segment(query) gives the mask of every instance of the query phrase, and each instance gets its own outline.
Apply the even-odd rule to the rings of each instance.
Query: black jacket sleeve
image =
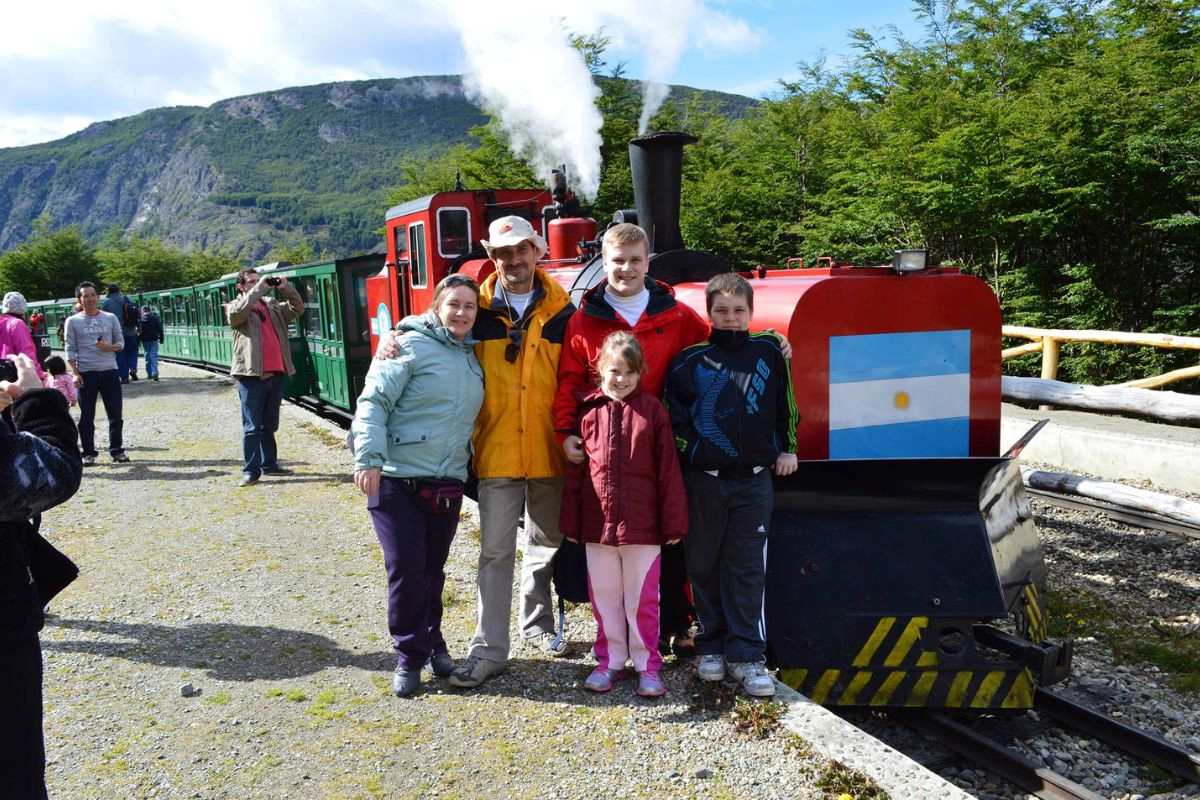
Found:
[[[779,378],[775,390],[777,407],[775,415],[779,448],[782,453],[796,454],[798,445],[797,440],[797,430],[800,418],[795,399],[790,361],[784,358],[780,350],[777,354],[775,374]]]
[[[675,443],[682,464],[689,464],[696,442],[700,439],[692,418],[691,408],[695,400],[695,387],[686,372],[686,351],[674,357],[670,365],[665,392],[665,399]]]
[[[77,491],[83,473],[77,442],[77,429],[69,414],[65,398],[55,389],[39,389],[25,392],[10,408],[17,432],[0,429],[0,521],[24,521],[66,500]]]

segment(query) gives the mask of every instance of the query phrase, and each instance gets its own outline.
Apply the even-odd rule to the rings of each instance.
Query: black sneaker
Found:
[[[123,451],[121,451],[112,455],[112,461],[119,463],[126,463],[130,461],[130,459],[127,454]]]
[[[392,686],[394,694],[398,697],[408,697],[415,693],[421,685],[420,674],[420,670],[408,670],[398,669],[393,676]]]

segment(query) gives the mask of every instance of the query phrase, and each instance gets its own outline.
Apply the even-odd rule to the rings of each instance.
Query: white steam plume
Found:
[[[586,67],[582,55],[571,46],[560,14],[554,14],[552,4],[543,9],[459,1],[450,4],[448,9],[460,35],[470,71],[463,82],[468,96],[497,118],[510,137],[513,152],[524,160],[549,184],[552,169],[565,162],[571,187],[583,199],[594,200],[600,181],[602,117],[595,104],[600,92]]]

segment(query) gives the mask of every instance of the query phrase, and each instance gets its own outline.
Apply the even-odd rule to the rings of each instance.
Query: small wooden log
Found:
[[[1156,376],[1125,382],[1113,386],[1120,387],[1151,389],[1178,381],[1200,376],[1200,364],[1199,366],[1188,367],[1176,370]]]
[[[1133,414],[1176,422],[1200,422],[1200,396],[1166,391],[1106,386],[1098,387],[1034,378],[1003,376],[1002,381],[1002,394],[1005,399],[1101,412]]]
[[[1099,343],[1140,345],[1174,349],[1189,349],[1200,350],[1200,337],[1182,336],[1167,334],[1104,331],[1092,330],[1043,329],[1021,326],[1012,326],[1004,325],[1002,331],[1003,336],[1035,340],[1049,338],[1065,342],[1095,342]]]
[[[1065,494],[1081,496],[1136,510],[1158,514],[1184,523],[1200,526],[1200,503],[1166,494],[1093,479],[1071,474],[1039,471],[1026,467],[1020,467],[1024,483],[1031,488]]]
[[[1002,350],[1002,360],[1006,360],[1029,353],[1040,352],[1043,348],[1042,340],[1039,340],[1026,344]]]

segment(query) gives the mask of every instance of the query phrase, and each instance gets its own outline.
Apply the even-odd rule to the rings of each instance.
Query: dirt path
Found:
[[[626,683],[607,696],[592,696],[578,687],[592,666],[581,643],[569,659],[553,661],[528,651],[516,651],[509,673],[474,692],[459,692],[436,680],[414,700],[397,700],[389,690],[394,659],[387,641],[382,560],[362,498],[354,491],[340,430],[286,404],[279,436],[281,461],[297,473],[239,490],[240,430],[236,392],[226,380],[168,364],[161,383],[126,386],[125,437],[132,463],[88,468],[78,496],[46,516],[43,532],[81,565],[82,577],[56,601],[44,632],[48,782],[54,798],[495,797],[648,797],[821,798],[828,794],[813,786],[822,766],[780,733],[755,741],[735,733],[731,715],[697,707],[687,668],[669,669],[670,697],[658,702],[640,700]],[[461,658],[473,626],[478,533],[473,508],[465,512],[449,563],[445,631],[453,655]],[[575,608],[572,639],[590,644],[590,613]],[[179,688],[189,682],[200,692],[185,699]]]

